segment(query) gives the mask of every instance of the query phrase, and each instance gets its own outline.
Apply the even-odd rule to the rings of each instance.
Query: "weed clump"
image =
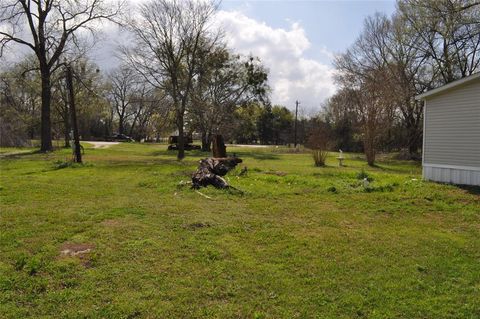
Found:
[[[40,269],[42,266],[42,261],[38,258],[34,256],[35,257],[30,257],[26,254],[19,254],[21,255],[17,256],[14,262],[14,266],[15,270],[19,271],[26,270],[29,275],[32,276],[38,273]]]
[[[338,191],[336,187],[335,186],[331,186],[327,188],[327,191],[332,193],[336,193],[334,194],[338,193]]]
[[[394,184],[390,184],[375,186],[368,186],[364,187],[364,191],[368,193],[375,192],[390,192],[394,191],[396,185],[397,186],[399,185],[396,183],[392,183]]]
[[[56,170],[62,169],[70,167],[73,168],[86,167],[93,166],[90,164],[80,163],[76,163],[72,161],[64,160],[66,161],[58,160],[54,162],[53,163],[53,169]]]
[[[369,182],[371,182],[375,179],[369,175],[363,168],[356,176],[357,179],[360,180],[365,180],[365,179]]]

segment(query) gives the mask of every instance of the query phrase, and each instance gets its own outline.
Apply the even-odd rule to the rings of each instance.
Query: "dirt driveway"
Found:
[[[119,142],[115,142],[97,141],[81,141],[83,142],[91,144],[95,147],[93,148],[107,148],[113,145],[115,145],[119,144]]]

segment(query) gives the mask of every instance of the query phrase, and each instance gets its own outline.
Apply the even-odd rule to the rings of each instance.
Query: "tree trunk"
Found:
[[[375,164],[375,154],[374,150],[370,148],[371,149],[366,149],[365,151],[367,162],[369,166],[374,166]]]
[[[71,121],[73,132],[74,142],[75,148],[74,153],[75,163],[82,163],[81,148],[79,137],[77,122],[75,104],[75,100],[73,84],[73,76],[71,66],[67,66],[67,79],[66,77],[67,82],[69,101],[69,108],[71,117]]]
[[[411,157],[414,158],[418,151],[419,147],[421,147],[421,129],[418,124],[418,123],[413,120],[407,122],[406,128],[407,132],[407,146]]]
[[[119,117],[119,126],[118,133],[120,134],[124,134],[124,121],[123,117]]]
[[[185,156],[184,143],[184,126],[183,128],[184,122],[183,115],[180,111],[178,115],[177,113],[177,128],[179,133],[178,140],[178,151],[177,158],[178,160],[182,160]]]
[[[214,137],[213,142],[213,146],[212,151],[214,159],[215,158],[223,158],[227,157],[226,149],[226,145],[225,147],[223,136],[219,134],[216,134]]]
[[[70,142],[70,129],[71,131],[70,125],[68,108],[68,104],[65,105],[64,114],[64,143],[65,141],[64,146],[65,148],[69,148],[71,147]]]
[[[367,128],[367,131],[365,135],[364,146],[364,152],[369,166],[374,166],[375,158],[375,153],[374,138],[372,132],[370,132]]]
[[[110,137],[108,136],[111,136],[111,121],[109,120],[105,120],[104,129],[104,136],[105,134],[104,138],[106,139]]]
[[[51,92],[50,73],[46,65],[41,68],[41,79],[42,93],[41,97],[42,101],[41,110],[41,145],[40,152],[49,152],[53,150],[52,144],[51,121],[50,113],[51,99]]]
[[[409,152],[411,156],[416,155],[419,147],[419,133],[415,131],[417,130],[411,129],[409,133],[408,142],[409,145],[408,146]]]
[[[205,152],[210,152],[211,150],[211,135],[206,132],[202,132],[202,143],[201,150]]]
[[[375,152],[373,144],[374,143],[370,141],[366,141],[364,146],[365,150],[364,151],[366,156],[367,162],[369,166],[374,166],[375,158]]]

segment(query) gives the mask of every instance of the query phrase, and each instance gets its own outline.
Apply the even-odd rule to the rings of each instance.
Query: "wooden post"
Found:
[[[222,135],[216,134],[214,137],[213,142],[212,153],[214,158],[222,158],[227,157],[226,148],[225,143],[224,145],[224,140]]]
[[[69,96],[69,102],[71,119],[71,123],[73,131],[74,145],[74,161],[78,163],[82,163],[82,159],[80,143],[79,138],[77,121],[74,97],[73,82],[73,76],[71,66],[67,64],[66,71],[66,79]]]

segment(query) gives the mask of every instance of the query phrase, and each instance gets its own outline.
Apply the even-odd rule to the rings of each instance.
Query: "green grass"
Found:
[[[85,145],[85,165],[63,165],[71,156],[69,150],[60,150],[50,154],[25,153],[1,157],[0,210],[0,318],[371,318],[480,318],[480,198],[478,189],[422,182],[420,164],[383,158],[375,168],[369,168],[359,155],[347,154],[346,167],[337,167],[336,154],[330,154],[326,167],[316,168],[309,153],[290,154],[284,149],[228,149],[243,158],[249,174],[237,178],[240,168],[228,174],[230,183],[246,193],[222,191],[211,188],[201,190],[211,201],[186,187],[177,186],[181,180],[186,181],[204,154],[191,151],[183,162],[175,161],[175,153],[166,151],[164,145],[120,144],[107,149],[94,149]],[[69,257],[60,254],[64,244],[89,244],[95,247],[86,254]],[[366,175],[372,181],[366,188],[361,179]]]

